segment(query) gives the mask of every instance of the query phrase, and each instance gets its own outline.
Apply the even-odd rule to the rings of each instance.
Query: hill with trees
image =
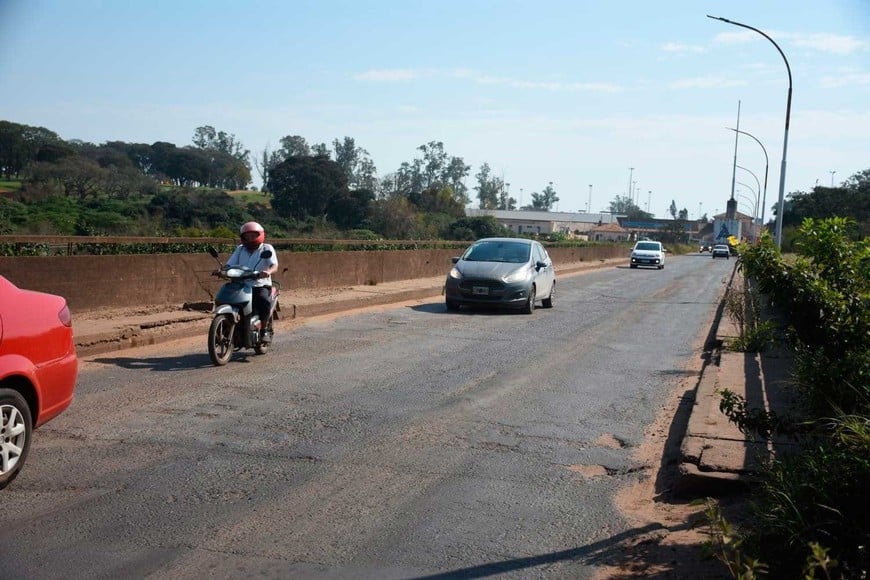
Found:
[[[401,163],[396,170],[380,176],[368,152],[351,137],[311,145],[300,135],[282,136],[279,148],[252,153],[233,135],[206,125],[195,129],[190,144],[182,145],[159,141],[150,144],[110,141],[100,144],[64,139],[49,129],[0,120],[0,234],[126,235],[155,236],[231,235],[235,225],[252,219],[263,223],[272,235],[282,237],[351,237],[405,239],[472,239],[481,235],[508,234],[491,218],[467,218],[464,213],[474,191],[479,208],[548,211],[560,200],[551,181],[538,192],[530,192],[531,203],[519,209],[503,178],[495,175],[487,162],[480,165],[470,192],[465,183],[472,169],[461,157],[449,154],[441,141],[431,141],[416,148],[414,159]],[[811,193],[792,192],[785,209],[785,226],[796,228],[804,217],[822,218],[838,215],[856,220],[855,236],[867,236],[870,169],[853,176],[837,188],[815,187]],[[636,218],[650,217],[629,198],[616,196],[610,210]],[[262,179],[262,191],[251,187],[253,170]]]

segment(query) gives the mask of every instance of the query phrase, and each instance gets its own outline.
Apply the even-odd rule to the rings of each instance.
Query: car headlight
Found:
[[[449,275],[449,277],[457,280],[461,280],[463,276],[461,272],[455,267],[454,267],[450,270]]]
[[[510,283],[519,282],[524,280],[528,278],[529,274],[529,270],[526,268],[521,268],[504,277],[503,280],[506,283]]]

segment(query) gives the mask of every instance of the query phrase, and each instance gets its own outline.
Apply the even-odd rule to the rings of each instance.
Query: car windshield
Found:
[[[639,242],[634,249],[638,250],[642,250],[659,251],[660,247],[658,243],[650,242]]]
[[[530,245],[522,242],[498,241],[499,242],[483,242],[475,244],[466,252],[462,259],[466,261],[495,262],[518,263],[523,263],[529,261]]]

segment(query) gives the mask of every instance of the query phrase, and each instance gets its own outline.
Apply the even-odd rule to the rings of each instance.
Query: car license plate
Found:
[[[474,295],[488,295],[489,293],[489,288],[485,286],[473,286],[473,287],[472,291]]]

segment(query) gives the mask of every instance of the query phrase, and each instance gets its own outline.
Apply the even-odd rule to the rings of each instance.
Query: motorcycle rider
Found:
[[[273,246],[265,242],[265,230],[259,223],[251,221],[242,225],[240,229],[241,244],[238,245],[226,263],[225,267],[236,266],[246,267],[259,271],[259,278],[255,280],[249,280],[245,282],[252,288],[252,304],[261,321],[260,340],[266,343],[271,342],[271,334],[266,330],[271,308],[270,297],[272,284],[271,275],[277,271],[278,267],[277,255]],[[261,260],[261,253],[266,250],[271,251],[271,257]]]

